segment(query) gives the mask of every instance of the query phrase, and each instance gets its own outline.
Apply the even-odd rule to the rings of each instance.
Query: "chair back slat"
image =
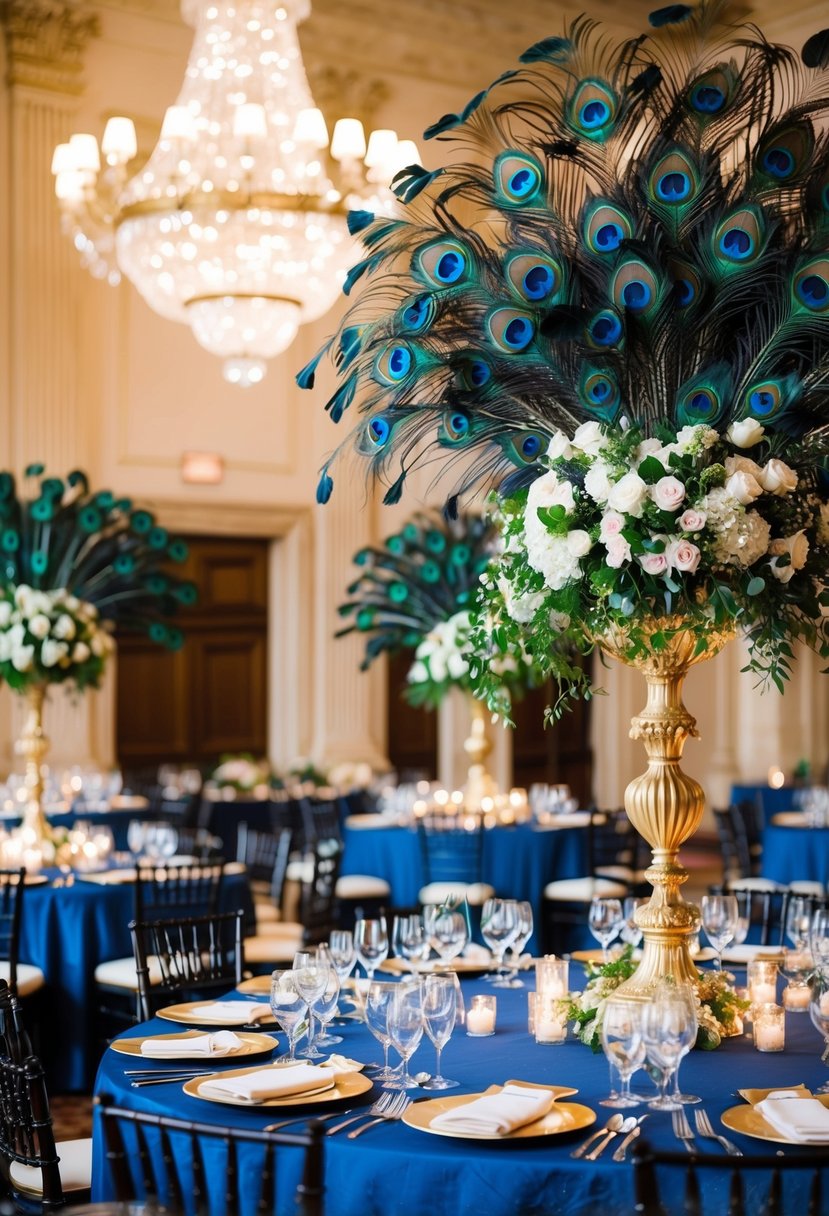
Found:
[[[252,883],[267,886],[268,894],[277,907],[281,906],[284,885],[293,845],[294,835],[293,829],[285,827],[268,832],[250,828],[247,823],[241,822],[237,832],[237,861],[245,865]]]
[[[807,1212],[807,1216],[819,1216],[822,1211],[822,1183],[820,1171],[816,1169],[810,1184],[809,1202]]]
[[[139,864],[135,887],[135,917],[136,921],[153,920],[177,916],[203,916],[215,912],[218,907],[224,868],[221,862],[188,864]]]
[[[737,1168],[732,1168],[729,1184],[729,1193],[728,1216],[745,1216],[742,1181],[740,1173]]]
[[[64,1202],[59,1168],[42,1063],[33,1055],[19,1062],[14,1060],[6,1053],[4,1045],[0,1054],[0,1161],[7,1188],[15,1196],[18,1192],[10,1173],[11,1164],[17,1163],[40,1170],[42,1184],[41,1208],[45,1211],[61,1206]]]
[[[695,1170],[690,1165],[686,1174],[685,1197],[685,1216],[702,1216],[701,1195],[700,1197],[699,1181]]]
[[[340,812],[336,800],[309,797],[301,799],[301,806],[307,846],[319,841],[336,840],[342,843],[342,828]]]
[[[261,1187],[256,1211],[258,1216],[270,1216],[276,1209],[275,1173],[274,1160],[274,1145],[268,1144],[265,1149],[264,1161],[261,1172]]]
[[[300,920],[304,928],[304,941],[311,945],[326,940],[337,922],[336,887],[342,860],[342,844],[334,839],[316,841],[312,856],[312,871],[309,879],[302,882],[300,893]]]
[[[147,1021],[156,1009],[172,1001],[199,999],[214,992],[236,986],[241,982],[243,969],[242,934],[243,911],[199,917],[153,921],[131,922],[130,926],[137,971],[140,1018]],[[161,974],[156,983],[150,983],[150,958]]]
[[[184,1193],[176,1166],[176,1158],[169,1131],[165,1128],[161,1128],[161,1138],[162,1158],[167,1179],[168,1195],[169,1206],[174,1210],[185,1211]]]
[[[135,1127],[136,1143],[136,1155],[138,1160],[142,1185],[147,1194],[154,1185],[154,1175],[152,1159],[146,1128],[140,1124]]]
[[[25,890],[25,869],[0,869],[0,958],[9,964],[9,986],[16,995],[17,989],[17,971],[22,910]]]
[[[473,884],[482,881],[484,837],[482,821],[478,819],[474,827],[467,828],[457,822],[457,816],[437,814],[424,816],[416,821],[426,884],[443,883]]]

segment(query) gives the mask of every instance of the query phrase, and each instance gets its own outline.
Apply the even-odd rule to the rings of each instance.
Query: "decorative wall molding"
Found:
[[[205,500],[189,502],[155,497],[146,504],[158,517],[161,523],[171,532],[217,536],[262,537],[273,539],[285,537],[297,526],[306,527],[311,514],[310,509],[299,507],[282,508],[265,506],[255,503],[223,503]]]
[[[3,26],[7,51],[7,78],[10,86],[23,85],[49,91],[78,95],[83,91],[83,54],[89,39],[100,32],[99,16],[84,3],[72,3],[67,0],[0,0],[0,22]]]

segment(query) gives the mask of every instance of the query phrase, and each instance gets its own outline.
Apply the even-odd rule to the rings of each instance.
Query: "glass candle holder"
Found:
[[[748,998],[753,1006],[772,1005],[776,1004],[778,967],[777,962],[770,960],[754,959],[749,962],[747,968],[747,978]]]
[[[536,993],[531,991],[527,993],[528,1003],[528,1032],[531,1036],[535,1034],[535,1009]]]
[[[497,1010],[497,998],[493,995],[475,995],[472,999],[471,1005],[466,1015],[466,1034],[471,1037],[486,1037],[494,1034],[495,1030]]]
[[[782,1002],[787,1011],[792,1012],[808,1013],[811,997],[811,992],[808,979],[814,968],[814,962],[810,953],[804,950],[799,951],[786,949],[784,953],[782,968],[788,982],[782,996]]]
[[[774,1004],[762,1004],[754,1007],[753,1025],[754,1045],[757,1050],[763,1052],[776,1052],[784,1050],[785,1044],[785,1012],[782,1006]]]
[[[536,963],[536,991],[534,1025],[535,1042],[546,1044],[560,1044],[566,1040],[567,1030],[567,1017],[563,1003],[567,1000],[569,989],[569,965],[567,960],[548,956]]]

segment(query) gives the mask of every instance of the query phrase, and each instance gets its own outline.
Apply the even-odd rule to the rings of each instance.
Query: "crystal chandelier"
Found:
[[[115,285],[124,273],[153,310],[168,319],[187,323],[202,347],[223,359],[225,379],[246,386],[264,378],[267,360],[288,348],[301,324],[318,319],[332,306],[355,252],[344,218],[352,206],[390,212],[393,201],[386,185],[398,169],[418,161],[417,147],[388,130],[373,131],[367,145],[361,122],[349,117],[337,121],[330,143],[324,117],[313,103],[299,47],[296,25],[310,13],[310,0],[182,0],[182,14],[196,31],[181,92],[165,115],[159,139],[147,162],[135,173],[136,133],[130,118],[110,118],[99,147],[94,135],[77,134],[56,149],[51,167],[64,224],[89,271]]]

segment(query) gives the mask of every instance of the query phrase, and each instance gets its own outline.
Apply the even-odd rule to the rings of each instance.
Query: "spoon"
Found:
[[[621,1114],[614,1114],[608,1120],[604,1127],[593,1133],[580,1145],[570,1154],[572,1158],[577,1159],[583,1157],[588,1147],[596,1140],[603,1136],[610,1138],[619,1131],[623,1123],[623,1118]]]
[[[635,1128],[637,1124],[637,1120],[635,1116],[631,1116],[623,1119],[619,1116],[621,1121],[619,1126],[609,1130],[609,1133],[604,1140],[600,1142],[594,1150],[587,1154],[585,1160],[592,1161],[596,1160],[615,1136],[627,1134]]]
[[[426,1083],[432,1079],[432,1074],[424,1071],[413,1074],[412,1078],[418,1085],[422,1087],[426,1085]]]

